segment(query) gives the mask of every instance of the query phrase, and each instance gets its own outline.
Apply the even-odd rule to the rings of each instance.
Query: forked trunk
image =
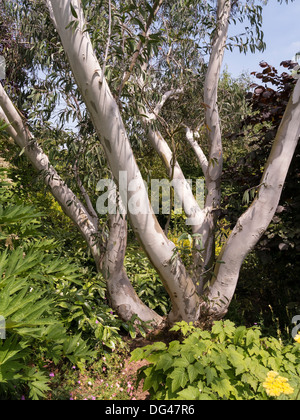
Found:
[[[78,27],[74,30],[69,25],[74,18],[71,9],[71,0],[56,1],[48,0],[47,3],[54,23],[61,38],[62,43],[67,54],[75,78],[89,112],[95,128],[104,149],[110,168],[119,187],[120,194],[123,202],[128,211],[128,216],[135,234],[143,246],[150,260],[159,274],[172,302],[172,311],[169,317],[171,322],[182,319],[188,321],[193,321],[199,317],[200,303],[193,281],[189,276],[180,258],[174,258],[175,245],[167,239],[156,218],[151,207],[143,180],[132,151],[120,113],[119,108],[110,90],[94,52],[89,36],[85,29],[85,22],[80,2],[76,0],[72,1],[72,6],[78,17]],[[120,174],[126,174],[126,180],[120,178]],[[122,181],[124,185],[120,188]]]

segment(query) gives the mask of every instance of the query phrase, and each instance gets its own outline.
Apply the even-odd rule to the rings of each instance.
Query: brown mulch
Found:
[[[131,362],[130,364],[130,358],[128,358],[125,362],[124,371],[128,380],[132,382],[132,383],[136,383],[137,377],[137,373],[140,368],[147,365],[149,363],[145,360],[136,362]],[[143,382],[141,382],[138,387],[134,392],[134,397],[138,400],[145,400],[149,399],[149,392],[147,391],[143,391]]]

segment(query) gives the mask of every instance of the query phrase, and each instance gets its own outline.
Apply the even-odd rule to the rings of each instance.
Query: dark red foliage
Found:
[[[279,126],[281,120],[290,97],[291,93],[296,81],[290,73],[284,72],[279,75],[276,68],[264,62],[260,62],[260,66],[264,68],[263,73],[253,72],[252,75],[254,75],[264,83],[263,85],[254,83],[251,87],[254,91],[251,100],[253,109],[260,112],[259,114],[253,117],[249,117],[244,123],[254,125],[258,123],[262,123],[267,121],[274,123],[274,126]],[[291,70],[298,64],[291,61],[284,61],[280,65]]]

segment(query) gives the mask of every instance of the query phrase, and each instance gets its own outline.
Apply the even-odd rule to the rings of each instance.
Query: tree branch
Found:
[[[218,0],[217,21],[217,29],[213,43],[207,72],[205,80],[204,89],[205,116],[210,146],[210,151],[209,160],[213,159],[218,162],[218,166],[210,162],[209,169],[210,178],[215,179],[221,175],[222,169],[223,154],[219,111],[217,103],[218,97],[218,88],[220,75],[224,54],[228,32],[229,20],[231,9],[231,1],[227,0]]]
[[[72,14],[70,8],[70,0],[51,0],[59,34],[63,45],[68,57],[72,71],[90,115],[96,131],[103,147],[109,166],[118,185],[123,202],[127,204],[129,218],[134,231],[140,240],[150,260],[159,274],[166,289],[169,293],[172,303],[172,311],[169,317],[170,321],[180,318],[188,321],[196,319],[200,310],[200,299],[196,292],[195,286],[182,261],[178,258],[170,263],[174,254],[175,244],[166,237],[156,217],[150,204],[146,187],[137,163],[120,113],[120,109],[104,77],[100,83],[102,73],[89,36],[85,29],[85,20],[79,0],[71,0],[75,4],[79,19],[79,23],[76,29],[67,28]],[[129,205],[138,206],[139,202],[141,207],[137,211]],[[187,297],[191,306],[186,307]],[[136,199],[137,193],[139,196],[138,204]],[[130,185],[134,179],[134,186]]]
[[[161,111],[167,100],[174,96],[179,95],[184,93],[184,89],[182,88],[178,89],[173,89],[169,91],[166,92],[163,96],[160,102],[155,106],[153,114],[157,116]]]
[[[173,186],[176,193],[183,205],[183,209],[188,219],[188,223],[192,226],[193,233],[197,233],[202,225],[205,217],[205,212],[201,209],[194,196],[190,185],[187,181],[173,151],[170,148],[166,141],[158,130],[153,130],[150,123],[157,120],[159,113],[168,99],[175,95],[183,93],[183,88],[179,89],[174,89],[169,91],[164,94],[160,102],[156,106],[153,112],[141,111],[141,115],[142,121],[147,133],[148,138],[154,149],[160,157],[166,168],[167,169],[169,178],[173,181]],[[142,89],[142,83],[139,79],[139,85]]]
[[[215,36],[212,43],[212,49],[209,62],[204,85],[205,120],[210,149],[209,154],[208,167],[206,173],[206,187],[208,192],[206,198],[205,207],[212,210],[207,215],[206,227],[203,232],[204,258],[204,264],[209,268],[214,264],[215,256],[214,233],[215,226],[218,215],[217,211],[220,207],[221,203],[221,179],[223,167],[223,154],[221,128],[221,124],[217,102],[218,98],[218,87],[220,75],[228,33],[229,21],[231,10],[231,0],[218,0],[217,17],[217,26]]]
[[[235,291],[241,266],[245,258],[254,247],[267,229],[276,211],[288,171],[298,143],[300,134],[300,80],[298,80],[293,94],[290,99],[275,138],[261,181],[259,190],[253,203],[238,220],[236,225],[230,235],[222,249],[219,258],[225,263],[216,265],[214,281],[209,289],[208,296],[218,307],[211,307],[211,311],[217,310],[219,312],[225,314]]]
[[[19,113],[12,103],[1,84],[0,85],[0,118],[9,124],[6,130],[16,143],[24,152],[36,170],[44,174],[44,181],[50,189],[50,191],[65,213],[76,225],[88,244],[93,255],[98,268],[100,267],[100,255],[99,248],[95,243],[95,236],[98,232],[98,218],[93,218],[72,191],[60,177],[55,169],[50,163],[48,157],[43,151],[32,134],[30,132]]]
[[[194,138],[194,134],[192,130],[189,127],[185,126],[186,132],[186,138],[194,151],[199,162],[203,173],[206,179],[208,167],[208,161],[202,149],[198,143]]]
[[[129,79],[132,72],[136,64],[138,58],[144,46],[147,45],[147,36],[149,35],[149,31],[153,21],[159,10],[164,0],[155,0],[155,2],[153,6],[153,13],[150,13],[150,14],[146,23],[145,28],[143,35],[145,38],[145,44],[140,40],[136,47],[135,51],[133,55],[129,66],[129,70],[124,74],[119,90],[119,98],[121,95],[121,93],[125,85]]]
[[[95,219],[95,223],[97,221],[98,223],[98,216],[93,206],[89,196],[80,178],[79,174],[78,163],[78,159],[76,159],[74,166],[74,173],[77,185],[85,201],[87,206],[87,210],[88,210],[92,218]]]

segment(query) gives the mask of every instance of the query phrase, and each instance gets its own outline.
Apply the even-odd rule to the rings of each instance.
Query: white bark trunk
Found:
[[[161,324],[162,318],[154,311],[141,302],[130,282],[124,268],[124,260],[127,242],[127,221],[125,217],[118,214],[110,216],[110,233],[107,245],[107,249],[104,262],[104,273],[106,280],[109,301],[112,307],[123,320],[130,320],[135,313],[143,322],[150,322],[155,325]]]
[[[104,148],[110,168],[117,182],[119,182],[119,173],[124,170],[127,174],[127,188],[132,180],[136,180],[137,188],[134,192],[127,189],[128,195],[128,202],[135,199],[138,191],[140,195],[140,201],[149,209],[148,214],[129,212],[129,217],[134,231],[140,240],[153,265],[159,273],[172,302],[173,309],[170,319],[194,320],[198,318],[200,303],[192,279],[188,276],[182,262],[178,258],[171,264],[175,245],[166,238],[150,206],[142,177],[135,160],[118,107],[102,74],[101,68],[95,56],[89,36],[85,30],[85,21],[79,0],[72,1],[73,6],[78,16],[78,26],[75,30],[71,28],[65,29],[74,18],[71,13],[71,0],[47,0],[50,11],[68,57],[75,78],[91,116],[94,126]],[[125,202],[124,191],[120,191],[123,202]]]
[[[211,312],[217,312],[222,315],[226,313],[235,291],[241,266],[245,258],[254,247],[265,232],[273,217],[279,202],[284,183],[300,136],[300,80],[299,80],[291,97],[279,128],[268,160],[266,164],[260,187],[256,198],[253,203],[245,213],[241,216],[222,250],[219,258],[225,264],[218,264],[215,271],[215,280],[209,289],[208,296],[213,303],[210,309]]]
[[[210,148],[208,167],[206,173],[206,187],[208,192],[206,198],[205,207],[208,211],[206,220],[200,231],[202,235],[205,250],[204,257],[204,263],[208,270],[211,268],[215,258],[215,250],[214,233],[217,214],[221,201],[221,178],[223,167],[223,159],[222,140],[220,119],[217,101],[218,101],[218,86],[228,32],[230,12],[231,12],[231,0],[219,0],[217,12],[217,27],[214,39],[204,86],[204,101],[206,106],[205,117]],[[203,283],[205,279],[200,280]]]
[[[186,127],[186,137],[196,156],[201,167],[204,177],[206,178],[207,173],[208,169],[208,161],[202,149],[194,137],[194,133],[192,131],[189,127]]]
[[[172,184],[174,190],[182,204],[182,207],[188,219],[187,222],[192,228],[193,233],[198,233],[205,219],[205,212],[199,205],[193,194],[191,186],[187,181],[177,160],[174,161],[173,153],[166,141],[158,130],[154,131],[151,127],[151,122],[156,120],[157,116],[166,100],[178,92],[179,91],[169,91],[163,96],[162,100],[155,108],[154,113],[145,113],[145,110],[141,111],[142,119],[148,138],[154,149],[160,157],[167,170],[170,180],[174,181]]]

